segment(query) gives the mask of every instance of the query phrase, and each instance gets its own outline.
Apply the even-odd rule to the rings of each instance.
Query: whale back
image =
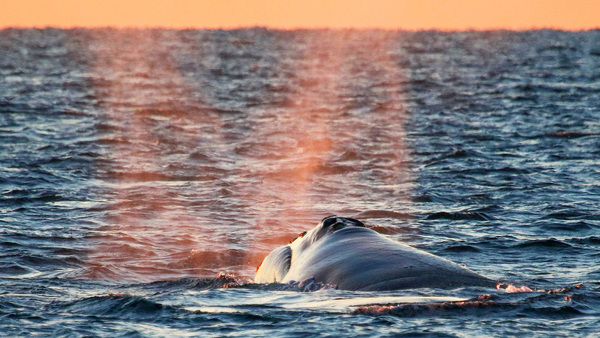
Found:
[[[495,286],[495,282],[448,260],[391,240],[367,228],[356,228],[352,227],[339,230],[323,238],[308,249],[299,257],[293,256],[290,268],[282,281],[287,282],[294,280],[299,281],[312,277],[318,281],[334,285],[341,289],[352,290],[387,290],[434,287],[439,288],[447,288],[476,285],[487,286]]]
[[[319,225],[311,230],[303,233],[289,245],[277,248],[266,257],[257,271],[255,282],[262,283],[301,281],[309,278],[347,290],[392,290],[412,288],[451,288],[465,286],[494,286],[496,282],[448,260],[392,240],[366,227],[360,221],[333,216],[324,218]]]

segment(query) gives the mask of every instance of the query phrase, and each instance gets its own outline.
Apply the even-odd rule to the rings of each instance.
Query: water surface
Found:
[[[595,335],[600,324],[600,44],[600,32],[508,31],[445,33],[440,32],[216,30],[6,30],[0,31],[0,326],[6,335],[176,336],[355,335],[427,334],[456,336],[532,334],[547,335]],[[515,293],[479,287],[454,290],[423,289],[389,292],[348,292],[311,282],[289,285],[256,285],[249,282],[264,255],[332,214],[357,218],[387,236],[459,263],[500,282],[529,286],[535,293]]]

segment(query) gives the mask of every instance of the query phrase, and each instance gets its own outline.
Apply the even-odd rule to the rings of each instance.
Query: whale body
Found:
[[[311,278],[318,282],[334,285],[339,289],[373,291],[393,290],[415,288],[453,288],[467,286],[495,286],[496,282],[448,260],[392,240],[368,228],[360,221],[349,218],[331,216],[325,218],[313,229],[302,234],[288,245],[277,248],[267,256],[257,270],[254,282],[263,283],[301,281]]]

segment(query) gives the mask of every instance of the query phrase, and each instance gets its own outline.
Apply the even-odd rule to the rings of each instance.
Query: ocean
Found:
[[[574,32],[552,30],[464,32],[356,30],[275,30],[256,28],[234,30],[66,29],[0,29],[0,335],[11,336],[327,336],[600,336],[600,30]],[[379,292],[346,291],[312,281],[283,284],[254,284],[252,280],[257,266],[271,250],[288,242],[329,215],[352,217],[390,238],[459,263],[500,283],[500,288],[419,289]],[[509,292],[509,286],[530,288],[531,292]]]

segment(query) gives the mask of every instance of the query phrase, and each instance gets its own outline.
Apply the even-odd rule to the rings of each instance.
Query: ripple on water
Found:
[[[7,335],[145,335],[151,336],[220,335],[320,335],[338,327],[338,335],[454,335],[468,331],[474,335],[546,335],[595,334],[598,323],[598,224],[599,87],[598,32],[527,31],[449,32],[338,31],[320,30],[280,31],[257,28],[233,30],[47,29],[0,29],[0,275],[2,332]],[[510,294],[499,289],[410,290],[395,297],[463,297],[465,302],[358,304],[333,309],[314,306],[327,301],[342,303],[360,297],[313,283],[259,285],[246,283],[264,256],[330,214],[364,219],[368,227],[411,245],[463,261],[472,269],[500,279],[519,280],[536,292]],[[215,277],[220,272],[235,274],[238,279]],[[361,298],[382,296],[362,293]]]

